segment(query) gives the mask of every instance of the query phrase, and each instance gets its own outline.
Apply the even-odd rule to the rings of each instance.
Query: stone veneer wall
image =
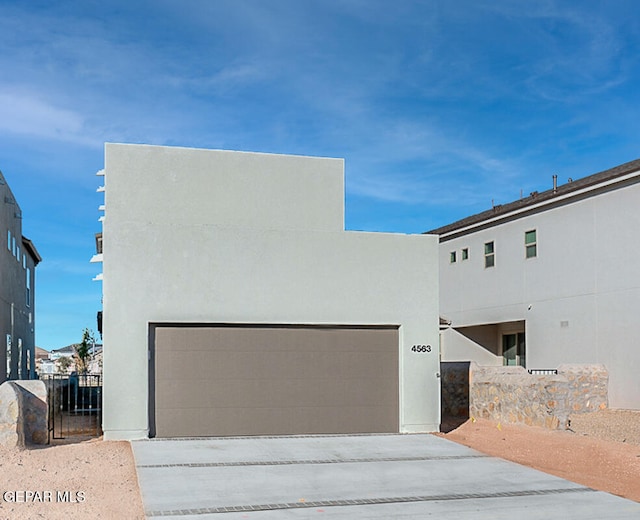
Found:
[[[606,408],[608,404],[608,372],[604,365],[597,364],[583,365],[560,365],[556,374],[531,375],[523,367],[484,367],[473,363],[443,363],[441,368],[442,378],[442,415],[468,416],[506,423],[519,423],[555,429],[567,429],[570,414],[590,412]]]

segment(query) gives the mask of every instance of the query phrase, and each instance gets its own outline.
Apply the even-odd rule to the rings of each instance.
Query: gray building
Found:
[[[22,212],[3,174],[0,171],[0,225],[4,238],[4,246],[0,248],[0,332],[3,343],[0,349],[0,383],[8,379],[29,379],[35,376],[36,361],[35,354],[35,269],[41,259],[33,243],[22,235]]]
[[[351,232],[344,229],[344,163],[337,159],[134,145],[106,144],[104,186],[103,252],[93,260],[103,263],[103,299],[104,378],[103,427],[105,439],[186,436],[434,431],[439,429],[438,289],[437,238],[423,235]]]
[[[640,159],[590,176],[560,184],[550,178],[550,189],[492,209],[432,231],[440,237],[440,314],[450,326],[442,331],[442,361],[474,361],[481,365],[519,365],[531,369],[552,369],[563,363],[603,363],[609,371],[609,398],[611,407],[640,409],[640,379],[636,371],[640,363],[638,305],[640,301],[640,272],[637,259],[640,255],[640,242],[635,238],[640,228]]]

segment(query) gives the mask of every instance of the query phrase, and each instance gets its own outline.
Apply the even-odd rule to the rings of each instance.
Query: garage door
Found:
[[[152,328],[151,391],[151,434],[160,437],[179,437],[294,434],[397,432],[399,427],[398,328],[392,327],[210,326],[188,327],[156,326]]]

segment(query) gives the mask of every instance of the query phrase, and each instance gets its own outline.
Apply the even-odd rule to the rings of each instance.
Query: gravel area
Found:
[[[569,430],[577,434],[589,436],[612,441],[627,443],[640,446],[640,411],[634,410],[605,410],[586,414],[575,414],[570,417]]]

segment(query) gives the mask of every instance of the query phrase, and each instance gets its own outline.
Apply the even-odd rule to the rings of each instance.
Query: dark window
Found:
[[[495,265],[495,252],[494,243],[492,240],[491,242],[487,242],[484,246],[485,264],[485,268],[494,267]]]
[[[533,258],[537,256],[537,241],[536,230],[525,231],[525,254],[526,258]]]

